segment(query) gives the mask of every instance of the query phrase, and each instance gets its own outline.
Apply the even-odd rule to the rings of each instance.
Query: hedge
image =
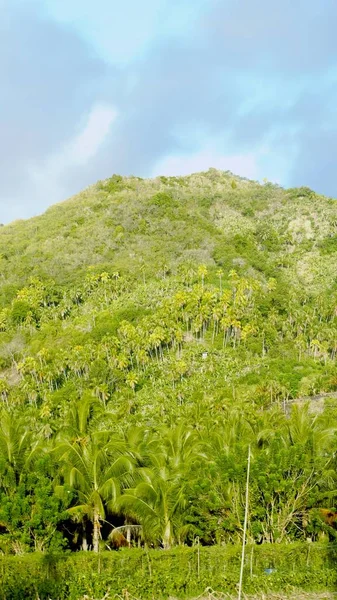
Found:
[[[110,597],[129,594],[139,599],[148,600],[173,597],[182,598],[199,596],[208,586],[219,592],[236,593],[239,576],[240,558],[240,548],[236,546],[195,548],[179,547],[169,551],[138,549],[125,549],[97,554],[83,552],[59,555],[28,554],[24,556],[0,556],[0,600],[78,600],[84,596],[100,599],[108,592]],[[249,593],[275,591],[292,591],[298,589],[310,591],[335,590],[337,585],[337,544],[293,543],[282,545],[247,546],[244,574],[244,592]]]

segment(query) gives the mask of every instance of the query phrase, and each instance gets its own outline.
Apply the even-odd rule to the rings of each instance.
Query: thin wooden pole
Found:
[[[242,550],[240,571],[240,575],[238,596],[238,600],[241,600],[242,596],[242,588],[243,574],[245,554],[245,549],[247,528],[248,516],[249,494],[249,488],[250,466],[251,456],[250,449],[250,445],[248,448],[247,475],[246,486],[245,511],[243,535]]]

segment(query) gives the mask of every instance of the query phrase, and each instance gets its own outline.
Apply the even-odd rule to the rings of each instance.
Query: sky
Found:
[[[256,180],[266,179],[287,187],[304,185],[329,196],[337,197],[337,39],[335,32],[337,17],[337,0],[175,0],[10,0],[0,0],[0,223],[40,214],[49,206],[114,173],[147,177],[188,174],[213,167]]]

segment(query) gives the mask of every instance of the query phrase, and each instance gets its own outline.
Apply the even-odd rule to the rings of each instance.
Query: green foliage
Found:
[[[123,179],[120,175],[115,175],[103,182],[99,182],[98,184],[98,188],[110,194],[122,190],[125,185]]]
[[[195,548],[178,548],[164,554],[158,551],[133,549],[115,553],[103,553],[95,557],[83,552],[72,556],[40,555],[25,557],[0,557],[0,570],[2,574],[1,599],[26,600],[56,598],[60,600],[77,600],[82,597],[102,598],[108,593],[111,598],[126,591],[133,596],[142,599],[177,597],[183,598],[200,596],[208,587],[219,592],[235,594],[239,577],[240,547],[229,547],[199,548],[196,544]],[[334,590],[336,583],[336,549],[334,545],[289,544],[248,547],[244,575],[244,588],[246,593],[284,592]]]
[[[329,255],[335,253],[337,250],[337,236],[335,235],[334,235],[324,239],[319,245],[320,250],[323,254],[327,254]]]
[[[23,323],[31,313],[31,308],[29,304],[25,301],[19,300],[17,301],[13,302],[11,315],[13,323],[16,325]]]
[[[0,228],[2,287],[0,302],[0,549],[8,555],[42,550],[45,555],[64,546],[71,550],[112,548],[119,543],[169,549],[184,544],[192,548],[198,537],[201,545],[241,543],[248,444],[252,455],[248,534],[250,542],[260,544],[336,538],[336,523],[323,517],[336,506],[336,406],[332,401],[336,389],[337,261],[333,252],[337,205],[304,189],[287,191],[267,183],[263,186],[213,170],[183,178],[157,178],[149,181],[117,176],[93,186],[72,200],[50,209],[42,217]],[[183,594],[184,573],[179,584],[166,593]],[[170,581],[162,571],[158,578],[164,590]],[[143,562],[149,557],[140,549]],[[192,586],[185,593],[198,593]],[[75,592],[94,593],[90,588]]]
[[[63,504],[54,493],[54,484],[50,472],[46,472],[46,468],[41,461],[37,464],[35,472],[26,475],[11,494],[0,494],[0,523],[6,531],[0,538],[0,547],[2,552],[9,553],[14,552],[19,554],[31,551],[43,551],[60,550],[67,545],[64,537],[57,527],[62,519],[66,520],[67,514],[64,510]]]
[[[304,197],[311,198],[315,196],[315,192],[309,188],[304,186],[303,186],[299,188],[292,188],[288,190],[288,194],[292,196],[294,198],[302,198]]]

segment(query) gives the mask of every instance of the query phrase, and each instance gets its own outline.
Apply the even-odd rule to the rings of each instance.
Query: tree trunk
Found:
[[[99,547],[100,529],[99,514],[95,511],[94,510],[93,527],[93,548],[94,552],[98,553],[99,551]]]
[[[82,551],[88,551],[88,542],[86,537],[84,534],[84,537],[82,539]]]
[[[167,521],[166,523],[164,532],[163,537],[163,546],[165,550],[171,548],[171,526],[170,521]]]
[[[86,529],[86,522],[84,521],[82,525],[82,550],[84,551],[88,551],[88,545]]]
[[[126,532],[126,536],[127,542],[129,549],[131,546],[131,527],[129,527],[127,526],[127,527]],[[126,521],[126,524],[129,525],[128,524]]]

